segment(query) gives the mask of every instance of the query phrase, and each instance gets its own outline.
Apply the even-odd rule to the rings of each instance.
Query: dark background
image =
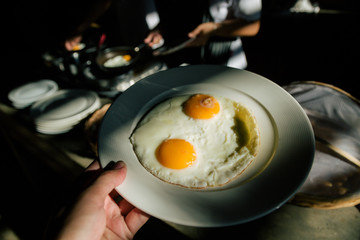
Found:
[[[349,0],[341,1],[316,1],[322,10],[319,14],[297,13],[290,13],[287,8],[295,1],[273,0],[263,1],[263,12],[260,31],[257,36],[243,39],[244,47],[249,63],[248,70],[252,71],[266,77],[280,85],[287,84],[294,81],[318,81],[332,84],[345,90],[359,98],[360,90],[358,71],[359,67],[359,45],[360,41],[359,12],[358,3]]]

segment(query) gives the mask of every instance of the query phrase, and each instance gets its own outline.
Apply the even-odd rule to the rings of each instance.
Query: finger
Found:
[[[77,44],[81,42],[82,38],[82,37],[80,34],[78,37],[77,35],[74,39],[73,37],[73,41]]]
[[[79,186],[83,189],[91,185],[100,175],[102,173],[106,170],[113,169],[115,165],[115,162],[113,161],[110,162],[102,169],[98,160],[94,160],[85,170],[83,174],[80,177],[78,181]]]
[[[133,208],[126,217],[125,220],[128,227],[131,233],[135,234],[148,220],[150,217],[150,215],[149,215],[137,208]]]
[[[148,45],[151,47],[152,47],[157,44],[160,43],[160,42],[162,38],[163,37],[159,35],[155,35],[155,37],[154,35],[151,41]]]
[[[195,38],[197,36],[194,32],[190,32],[189,34],[188,32],[188,37],[191,38]]]
[[[200,27],[196,27],[194,30],[188,33],[188,37],[191,38],[195,38],[200,32],[201,27],[200,29]]]
[[[72,43],[68,41],[66,41],[65,44],[65,48],[67,51],[71,51],[73,48]]]
[[[145,44],[146,43],[151,43],[152,42],[154,37],[156,34],[152,32],[144,39]]]
[[[93,183],[103,171],[103,169],[101,169],[100,164],[97,160],[94,160],[85,170],[78,178],[76,182],[74,188],[75,193],[82,192],[82,191]]]
[[[114,161],[110,161],[102,170],[102,168],[98,160],[94,160],[84,171],[85,173],[88,172],[98,172],[98,176],[99,175],[104,171],[113,169],[116,163]]]
[[[116,169],[112,170],[106,171],[100,175],[93,185],[90,186],[89,190],[90,194],[101,196],[101,200],[104,200],[113,189],[122,183],[125,178],[126,174],[126,167],[124,163],[123,162],[119,162],[114,165]]]
[[[144,39],[144,43],[148,43],[147,44],[151,42],[151,36],[149,36]]]
[[[160,43],[161,39],[162,41],[162,36],[160,35],[156,35],[154,38],[153,42],[156,44]]]

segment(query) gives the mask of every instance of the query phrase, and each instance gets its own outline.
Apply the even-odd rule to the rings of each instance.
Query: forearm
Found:
[[[234,19],[230,20],[226,20],[222,22],[218,23],[214,23],[214,35],[224,37],[236,37],[251,36],[255,36],[258,32],[260,28],[260,20],[253,21],[251,22],[241,19]]]

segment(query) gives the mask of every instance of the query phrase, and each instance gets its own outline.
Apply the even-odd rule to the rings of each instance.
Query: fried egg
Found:
[[[197,94],[190,96],[177,96],[160,103],[155,107],[141,120],[130,138],[135,152],[141,164],[153,175],[166,182],[189,188],[203,188],[221,186],[231,181],[241,174],[256,156],[260,142],[258,129],[255,118],[245,106],[227,98],[202,94]]]
[[[129,55],[118,55],[116,56],[111,58],[106,61],[105,62],[103,65],[104,67],[111,68],[115,68],[124,66],[128,66],[130,64],[131,56]]]

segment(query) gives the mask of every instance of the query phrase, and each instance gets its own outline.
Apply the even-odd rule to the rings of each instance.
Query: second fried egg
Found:
[[[255,118],[247,108],[241,104],[227,98],[202,94],[175,97],[162,102],[153,109],[141,120],[131,137],[134,150],[140,162],[150,173],[164,181],[190,188],[202,188],[220,186],[229,182],[242,173],[251,162],[257,153],[259,145],[259,132]]]

